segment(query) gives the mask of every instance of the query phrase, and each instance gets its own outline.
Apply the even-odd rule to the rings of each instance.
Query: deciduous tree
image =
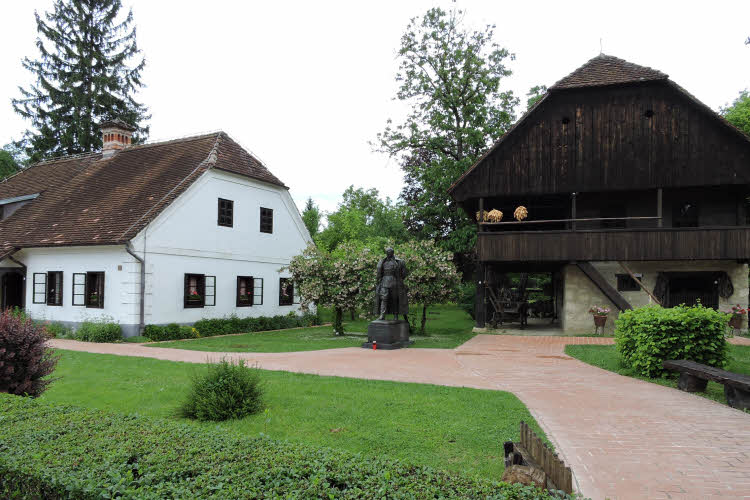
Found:
[[[458,10],[447,12],[439,8],[431,8],[424,16],[412,19],[401,39],[401,47],[398,53],[400,64],[396,79],[400,84],[395,98],[410,105],[410,112],[403,122],[396,124],[389,120],[383,132],[378,134],[375,148],[399,159],[405,175],[406,185],[402,193],[406,206],[406,217],[409,228],[421,237],[438,241],[441,247],[456,254],[472,253],[476,235],[469,217],[460,211],[447,192],[451,184],[478,159],[480,155],[510,127],[515,118],[513,109],[519,102],[511,90],[501,91],[501,80],[512,73],[505,63],[514,58],[513,54],[493,41],[495,26],[487,26],[479,31],[468,31],[463,25],[463,12]]]
[[[721,109],[721,113],[725,119],[750,136],[750,91],[744,89],[733,102],[732,104]]]
[[[408,295],[410,304],[419,304],[422,308],[420,333],[424,335],[427,318],[427,310],[429,306],[457,300],[459,284],[461,280],[454,263],[452,253],[440,248],[431,240],[423,240],[419,241],[412,241],[398,246],[398,256],[404,260],[409,274],[404,282],[408,288]]]
[[[374,272],[378,256],[367,247],[350,242],[343,244],[332,253],[313,245],[308,246],[301,255],[294,257],[288,267],[296,286],[304,308],[313,303],[319,306],[334,308],[334,331],[341,336],[344,332],[343,325],[343,310],[359,309],[364,310],[371,307],[374,296]]]
[[[527,111],[537,103],[546,94],[548,90],[546,85],[537,85],[532,87],[526,95],[527,97]]]
[[[145,63],[137,46],[132,11],[121,16],[122,0],[55,0],[52,11],[41,16],[35,12],[38,33],[37,46],[39,53],[38,59],[25,58],[22,65],[33,74],[34,82],[26,88],[19,87],[21,96],[12,100],[14,110],[31,122],[32,129],[26,131],[27,152],[33,162],[49,157],[96,151],[103,145],[98,124],[103,120],[117,118],[137,127],[134,137],[135,143],[148,135],[147,108],[135,100],[135,94],[142,85],[141,76]]]

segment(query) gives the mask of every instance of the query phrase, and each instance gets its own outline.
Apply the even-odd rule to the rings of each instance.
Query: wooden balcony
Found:
[[[477,250],[479,260],[483,262],[548,262],[581,261],[694,260],[745,260],[750,258],[750,226],[712,226],[692,228],[651,228],[539,231],[482,231],[478,233]]]

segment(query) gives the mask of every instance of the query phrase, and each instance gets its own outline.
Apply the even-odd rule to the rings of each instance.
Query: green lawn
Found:
[[[318,350],[345,347],[359,347],[365,341],[368,321],[363,319],[352,321],[344,321],[346,335],[338,336],[333,333],[332,327],[328,326],[265,332],[255,332],[246,334],[149,344],[153,347],[164,347],[203,351],[222,352],[285,352]],[[456,306],[442,305],[428,309],[428,320],[426,326],[426,336],[417,335],[411,337],[415,342],[412,347],[453,349],[472,338],[473,321],[466,312]],[[329,320],[330,312],[322,311],[323,321]],[[412,313],[416,316],[418,312],[415,307]]]
[[[662,378],[653,379],[637,375],[633,370],[623,365],[619,354],[614,345],[603,346],[599,345],[566,345],[565,350],[566,354],[592,365],[623,375],[632,377],[673,388],[677,388],[677,374]],[[750,346],[729,345],[729,362],[725,369],[732,372],[750,375]],[[724,385],[709,381],[706,393],[695,393],[708,398],[726,404],[726,399],[724,395]]]
[[[372,456],[400,458],[410,462],[497,479],[501,477],[503,469],[502,442],[519,439],[519,420],[525,420],[543,435],[525,406],[512,394],[505,392],[296,374],[285,372],[262,371],[261,375],[267,392],[266,403],[272,417],[266,426],[264,414],[224,423],[193,423],[253,436],[263,432],[274,438],[346,450]],[[62,356],[54,376],[58,378],[41,398],[47,401],[141,415],[174,418],[174,410],[185,394],[191,373],[204,368],[198,365],[142,358],[59,351]]]

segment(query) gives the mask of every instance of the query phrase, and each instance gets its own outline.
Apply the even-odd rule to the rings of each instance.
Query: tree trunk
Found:
[[[355,309],[351,308],[353,309],[350,309],[350,317],[351,321],[355,321],[356,317],[355,316]]]
[[[335,307],[335,314],[333,327],[335,335],[343,335],[344,333],[342,320],[343,316],[343,310],[339,307]]]
[[[425,334],[426,317],[427,305],[423,304],[420,334],[424,336]]]

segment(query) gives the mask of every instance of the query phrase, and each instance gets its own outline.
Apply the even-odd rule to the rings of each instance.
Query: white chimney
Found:
[[[132,134],[136,128],[118,119],[104,121],[100,124],[103,146],[102,150],[103,158],[108,158],[112,156],[118,151],[128,147],[131,143]]]

